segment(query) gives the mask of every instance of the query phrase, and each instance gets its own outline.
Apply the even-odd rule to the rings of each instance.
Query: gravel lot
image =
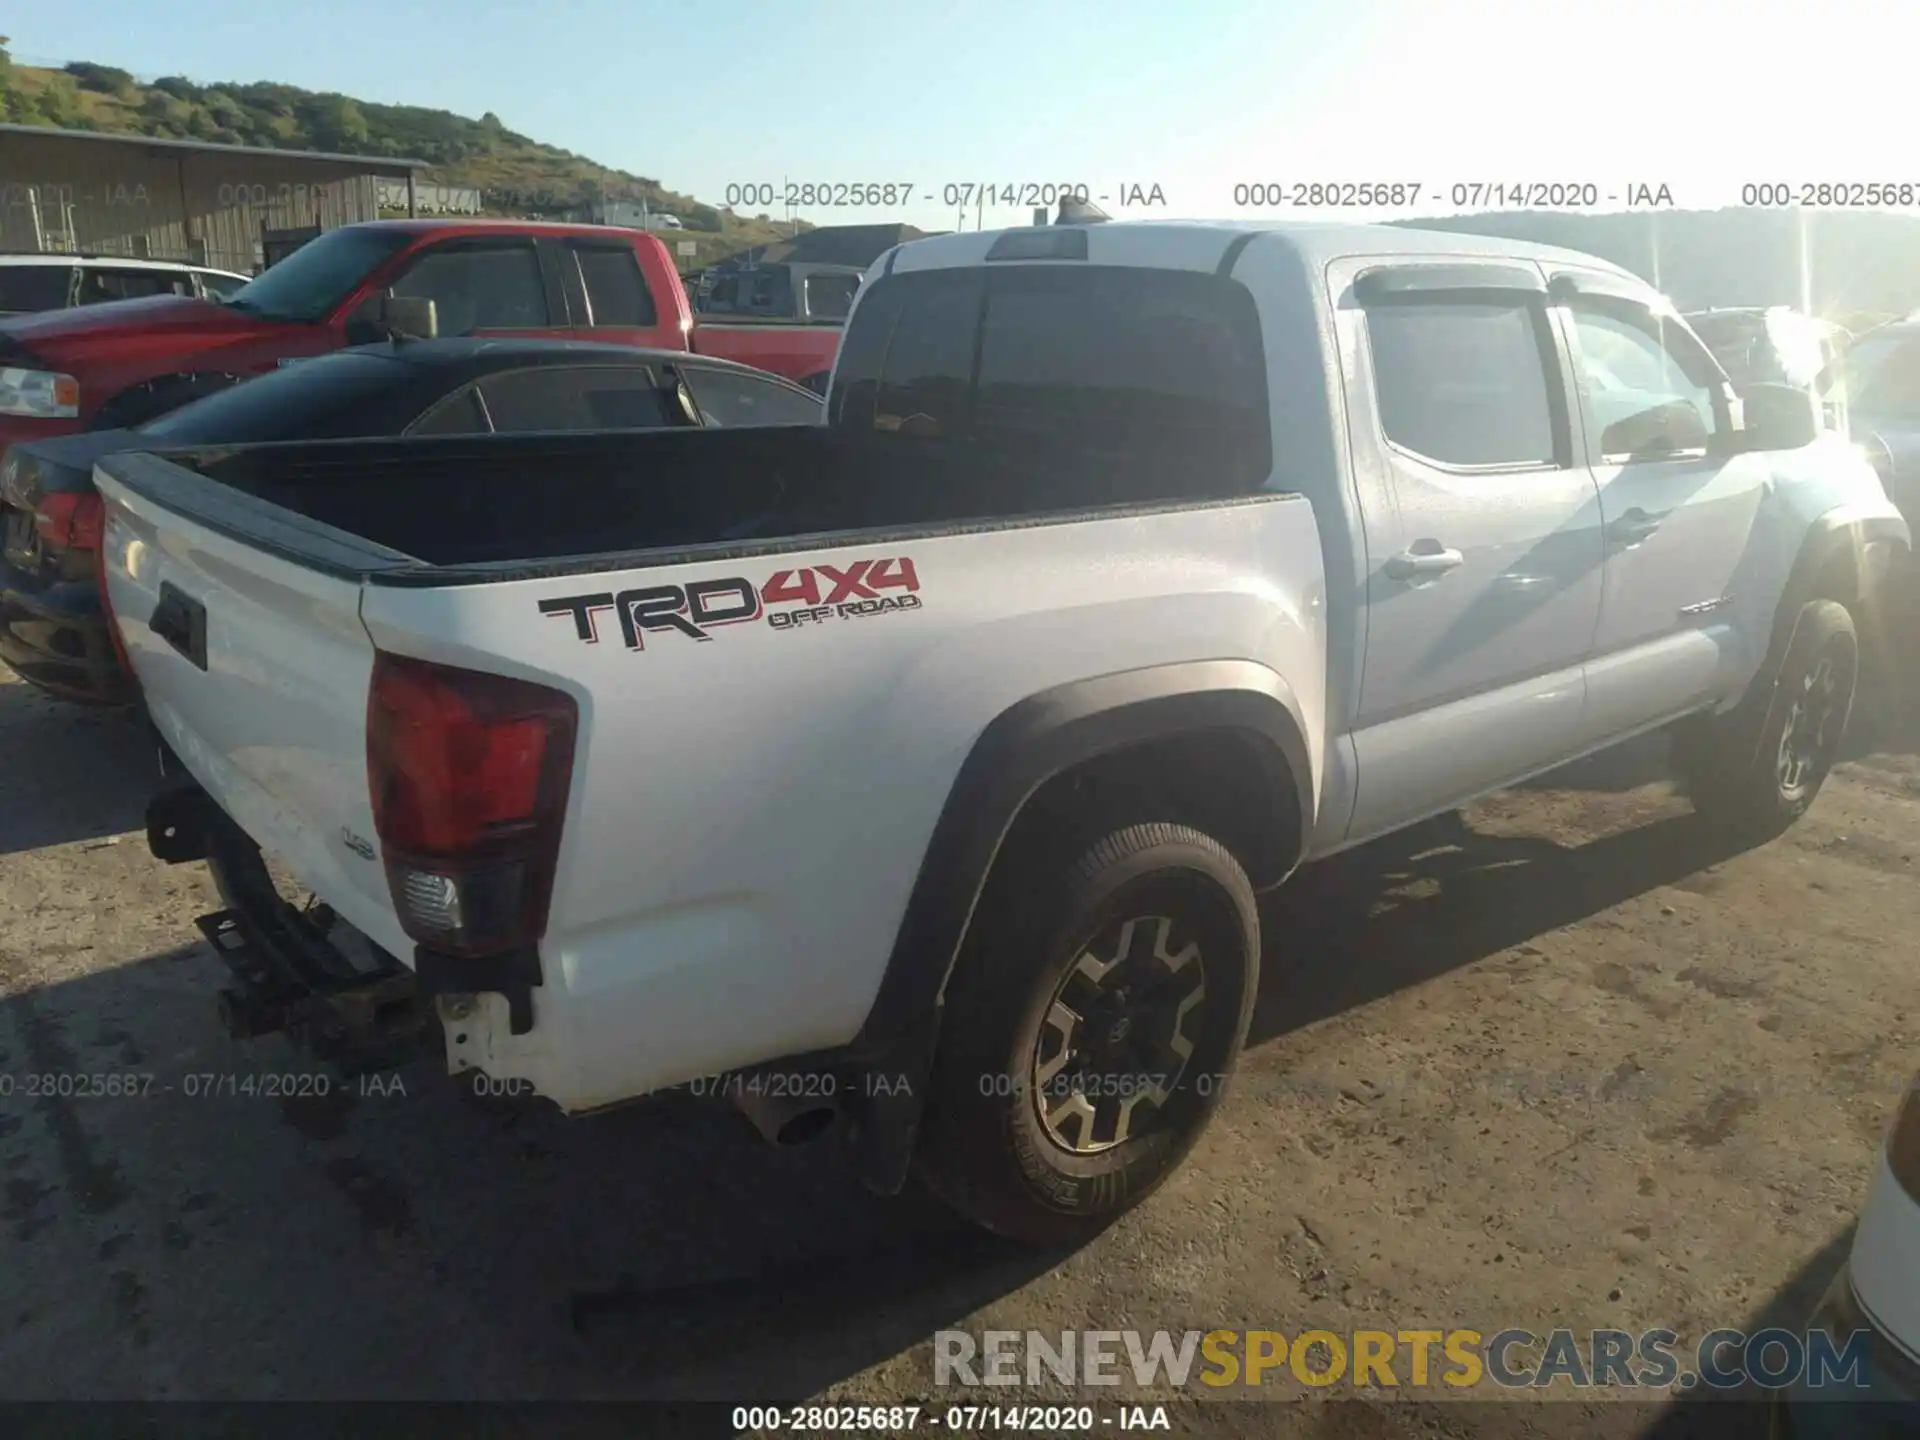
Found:
[[[570,1123],[537,1108],[479,1105],[424,1065],[401,1073],[405,1093],[298,1100],[185,1094],[188,1075],[310,1070],[281,1040],[227,1041],[211,1002],[221,972],[190,923],[218,905],[200,866],[163,867],[137,832],[151,762],[132,719],[53,704],[6,675],[0,685],[0,1073],[16,1080],[0,1112],[0,1398],[929,1398],[931,1333],[935,1328],[1473,1326],[1668,1326],[1688,1335],[1773,1315],[1796,1321],[1842,1257],[1883,1123],[1917,1056],[1913,983],[1920,726],[1884,721],[1790,835],[1746,854],[1715,852],[1667,782],[1662,741],[1638,744],[1306,874],[1268,905],[1268,974],[1242,1079],[1191,1163],[1145,1209],[1072,1256],[1011,1255],[916,1201],[877,1201],[841,1175],[828,1148],[774,1152],[734,1117],[674,1103]],[[1433,1411],[1260,1405],[1233,1407],[1232,1432],[1360,1435],[1466,1432]],[[1537,1434],[1633,1433],[1659,1416],[1617,1403],[1586,1413],[1501,1406]],[[48,1072],[153,1076],[143,1098],[27,1098],[25,1077]],[[1219,1421],[1184,1400],[1174,1410],[1181,1429]]]

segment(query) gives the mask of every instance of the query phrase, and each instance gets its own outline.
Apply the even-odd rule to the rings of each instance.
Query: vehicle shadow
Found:
[[[1885,678],[1860,690],[1839,755],[1842,763],[1920,754],[1920,677]],[[1672,766],[1668,739],[1663,731],[1654,731],[1549,772],[1513,788],[1531,791],[1574,790],[1603,793],[1624,793],[1677,778]]]
[[[143,722],[135,711],[87,706],[55,700],[0,669],[0,778],[0,855],[77,841],[99,839],[142,827],[145,803],[157,779],[156,761]]]
[[[769,1147],[733,1112],[677,1095],[570,1121],[542,1102],[480,1098],[428,1061],[368,1082],[327,1081],[278,1037],[233,1042],[216,1027],[212,1000],[224,972],[203,945],[14,994],[0,1003],[0,1176],[0,1400],[102,1398],[523,1400],[797,1401],[902,1355],[1059,1266],[1068,1256],[1011,1247],[969,1227],[917,1192],[886,1201],[862,1190],[832,1138],[798,1150]],[[141,1097],[24,1095],[20,1074],[149,1075]],[[733,1434],[729,1413],[702,1418],[697,1433]],[[0,945],[0,990],[25,968]],[[926,1360],[917,1357],[911,1383],[931,1389]]]
[[[1651,732],[1584,758],[1513,787],[1530,791],[1577,790],[1600,793],[1625,793],[1675,778],[1670,759],[1668,740],[1663,732]]]
[[[1686,812],[1572,847],[1541,838],[1492,836],[1472,832],[1455,813],[1309,867],[1264,901],[1262,985],[1247,1043],[1256,1045],[1510,948],[1733,857],[1744,846]]]
[[[1769,1435],[1766,1395],[1752,1385],[1702,1398],[1676,1400],[1664,1406],[1641,1433],[1642,1440],[1748,1440]],[[1750,1335],[1776,1327],[1804,1336],[1811,1313],[1851,1249],[1855,1227],[1851,1224],[1815,1252],[1783,1285],[1745,1317],[1728,1316],[1725,1323]],[[1872,1428],[1863,1424],[1857,1433],[1868,1434]],[[1834,1337],[1844,1345],[1844,1335]]]

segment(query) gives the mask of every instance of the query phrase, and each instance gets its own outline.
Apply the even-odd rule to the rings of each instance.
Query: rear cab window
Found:
[[[716,279],[703,290],[699,307],[703,312],[720,314],[731,313],[737,305],[740,282],[738,276],[726,275]]]
[[[1266,482],[1272,467],[1265,366],[1257,310],[1245,286],[1212,273],[1092,265],[1007,264],[995,267],[934,270],[881,278],[861,302],[841,350],[834,389],[832,423],[853,434],[960,446],[973,466],[998,474],[1016,508],[1255,492]]]
[[[747,288],[742,308],[745,313],[766,317],[785,317],[794,314],[794,298],[790,273],[783,267],[761,271],[753,275]]]
[[[805,281],[806,317],[816,321],[841,321],[847,317],[862,279],[859,275],[827,273],[808,275]]]

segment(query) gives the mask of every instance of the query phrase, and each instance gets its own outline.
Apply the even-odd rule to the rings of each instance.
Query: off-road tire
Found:
[[[1861,651],[1853,620],[1846,607],[1833,600],[1814,600],[1803,606],[1771,689],[1771,702],[1763,715],[1747,704],[1725,715],[1686,722],[1672,733],[1672,759],[1698,814],[1715,826],[1759,841],[1779,834],[1801,817],[1812,804],[1837,759],[1858,686]],[[1833,688],[1823,701],[1817,741],[1797,766],[1789,766],[1783,743],[1807,721],[1809,699],[1824,694],[1829,679]]]
[[[1169,823],[1142,823],[1116,830],[1089,846],[1025,852],[996,866],[949,985],[916,1166],[923,1182],[949,1205],[988,1230],[1020,1242],[1048,1246],[1084,1242],[1146,1197],[1169,1176],[1199,1138],[1218,1104],[1247,1032],[1259,982],[1259,926],[1254,891],[1243,868],[1221,843],[1193,829]],[[1155,945],[1198,946],[1206,994],[1193,1008],[1191,1049],[1166,1100],[1136,1134],[1096,1154],[1077,1153],[1047,1132],[1032,1085],[1044,1025],[1055,998],[1090,947],[1142,917],[1153,917]],[[1172,922],[1166,935],[1158,932],[1158,916]]]

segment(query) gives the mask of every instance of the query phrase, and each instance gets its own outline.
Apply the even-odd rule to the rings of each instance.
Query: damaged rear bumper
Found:
[[[169,864],[204,860],[213,865],[228,908],[200,917],[195,923],[231,974],[217,1001],[223,1026],[238,1039],[282,1032],[317,1058],[349,1074],[391,1069],[442,1048],[433,1000],[414,971],[363,939],[349,948],[335,942],[343,923],[322,904],[302,911],[287,903],[274,888],[256,848],[197,786],[183,786],[163,791],[148,805],[148,849]]]

